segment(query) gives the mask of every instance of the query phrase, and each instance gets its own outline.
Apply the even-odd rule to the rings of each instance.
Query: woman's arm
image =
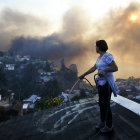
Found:
[[[79,75],[79,79],[82,79],[87,75],[93,72],[97,69],[96,66],[96,64],[92,67],[86,72],[80,76]]]
[[[103,72],[114,72],[118,71],[118,67],[115,62],[116,61],[113,61],[109,64],[110,68],[105,69],[100,72],[99,71],[99,76],[101,76],[105,73]]]

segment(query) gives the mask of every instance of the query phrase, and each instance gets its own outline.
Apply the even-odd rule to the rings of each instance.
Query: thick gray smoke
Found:
[[[70,61],[78,58],[85,55],[89,50],[89,47],[87,46],[83,36],[84,36],[87,31],[89,31],[90,26],[89,21],[88,12],[87,14],[84,10],[76,8],[73,8],[68,11],[65,14],[63,18],[63,22],[62,29],[58,32],[53,34],[46,37],[39,38],[31,37],[19,37],[12,40],[11,47],[10,51],[16,52],[21,51],[24,53],[22,54],[30,54],[33,56],[42,56],[51,59],[56,60],[64,58],[66,59],[67,64],[70,64]],[[83,13],[82,15],[81,17],[81,13]]]
[[[121,8],[116,11],[111,11],[102,19],[98,23],[98,36],[106,39],[109,45],[109,51],[113,53],[117,63],[118,63],[119,69],[118,75],[116,75],[116,77],[120,76],[121,77],[127,78],[130,76],[140,77],[139,71],[140,69],[140,62],[139,64],[140,58],[140,54],[139,56],[140,48],[140,38],[139,40],[140,34],[140,4],[138,3],[131,3],[128,7],[124,8]],[[133,14],[134,13],[137,15],[137,19],[134,21],[130,20],[130,15]]]
[[[108,51],[112,53],[119,67],[119,72],[115,77],[121,77],[125,78],[132,75],[138,77],[140,76],[139,72],[140,62],[139,64],[140,56],[139,54],[140,50],[140,42],[139,38],[140,34],[140,3],[131,3],[128,7],[122,8],[115,10],[110,10],[104,17],[97,21],[92,24],[90,20],[90,16],[87,12],[80,8],[73,8],[68,10],[63,17],[62,28],[59,32],[54,33],[48,36],[44,37],[35,37],[39,32],[39,36],[42,34],[38,31],[46,28],[46,35],[47,33],[47,28],[50,28],[49,22],[43,22],[43,20],[37,18],[29,15],[7,9],[2,13],[0,26],[3,27],[1,32],[0,30],[0,42],[1,48],[6,46],[11,47],[11,50],[22,51],[26,54],[38,55],[57,60],[65,57],[65,61],[68,65],[71,63],[76,63],[78,66],[78,70],[80,74],[89,69],[96,61],[97,55],[95,49],[95,44],[96,40],[103,39],[107,41],[109,47]],[[129,18],[131,13],[135,13],[138,15],[138,19],[135,21],[131,21]],[[10,42],[12,39],[11,46],[8,46],[7,42]],[[48,25],[45,28],[44,24]]]
[[[12,46],[10,50],[10,52],[14,52],[12,53],[19,52],[23,52],[21,53],[25,55],[28,54],[34,56],[41,56],[45,58],[50,59],[56,60],[64,57],[65,58],[72,58],[77,57],[85,51],[87,51],[85,46],[80,42],[62,42],[64,41],[59,39],[57,33],[55,36],[55,34],[50,36],[42,38],[43,39],[27,38],[22,38],[24,37],[16,38],[16,39],[12,41]]]
[[[7,50],[11,47],[10,45],[11,41],[17,37],[22,36],[34,36],[32,37],[44,35],[44,32],[40,32],[40,30],[46,30],[51,27],[48,21],[45,21],[37,17],[27,14],[25,14],[19,11],[8,8],[5,8],[0,14],[0,50],[6,51]]]

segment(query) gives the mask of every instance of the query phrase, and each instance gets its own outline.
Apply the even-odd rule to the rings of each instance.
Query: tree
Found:
[[[47,71],[50,72],[51,70],[50,65],[47,61],[45,67],[46,72]]]
[[[31,64],[28,64],[26,68],[24,70],[22,74],[22,79],[21,77],[20,81],[19,85],[20,83],[19,87],[21,88],[21,93],[25,96],[23,97],[27,97],[34,92],[35,92],[35,88],[37,84],[36,82],[37,74],[38,74],[36,69],[34,65],[30,63]]]
[[[1,89],[0,87],[0,94],[3,96],[1,97],[5,97],[9,96],[9,93],[7,88],[6,87],[2,87]]]
[[[7,83],[6,76],[2,68],[0,68],[0,87],[2,87],[6,85]]]
[[[4,52],[0,51],[0,57],[3,57],[4,56]]]
[[[42,89],[41,96],[46,97],[55,97],[59,95],[60,93],[60,91],[57,80],[56,79],[52,79],[54,80],[51,80],[46,83],[44,88]]]
[[[120,90],[120,95],[125,96],[123,97],[127,97],[127,91],[126,93],[125,89],[121,89],[123,90]]]
[[[80,97],[82,98],[86,97],[85,90],[83,88],[80,92]]]

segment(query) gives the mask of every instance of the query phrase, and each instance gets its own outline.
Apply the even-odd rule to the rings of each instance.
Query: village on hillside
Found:
[[[53,106],[62,103],[67,102],[72,100],[76,100],[80,98],[83,98],[87,96],[92,96],[91,91],[93,90],[91,86],[85,82],[84,81],[80,81],[79,83],[73,91],[72,94],[69,94],[70,89],[74,83],[75,83],[78,78],[78,74],[77,67],[75,64],[71,64],[68,68],[65,66],[64,59],[62,59],[59,66],[54,61],[46,59],[38,58],[31,57],[30,55],[23,55],[17,54],[12,56],[7,53],[4,54],[1,54],[0,59],[0,66],[1,70],[0,73],[2,76],[0,80],[1,80],[0,91],[0,111],[6,112],[6,115],[13,117],[14,116],[21,116],[26,114],[30,112],[35,109],[35,104],[39,103],[39,100],[41,103],[43,99],[49,100],[47,105],[46,104],[44,105],[46,108],[51,106],[48,105],[50,101],[51,102]],[[53,102],[49,99],[54,99]],[[40,108],[39,107],[36,111],[40,110]],[[54,101],[55,99],[56,97],[56,101]]]
[[[20,116],[47,108],[64,103],[64,102],[68,102],[82,98],[91,97],[96,95],[97,91],[95,86],[91,87],[88,83],[84,81],[80,81],[71,94],[69,93],[70,89],[74,83],[78,80],[78,72],[76,64],[71,64],[68,68],[65,66],[64,59],[62,59],[59,66],[54,61],[46,59],[32,57],[29,55],[22,55],[20,54],[12,55],[0,53],[0,66],[1,70],[0,73],[1,77],[0,90],[0,111],[6,114],[4,119],[1,119],[1,121],[18,116]],[[119,88],[119,94],[125,97],[140,103],[140,78],[129,77],[128,79],[116,79],[116,82]]]

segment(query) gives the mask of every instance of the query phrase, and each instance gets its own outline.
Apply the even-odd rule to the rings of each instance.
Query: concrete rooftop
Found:
[[[92,140],[93,137],[98,131],[95,130],[95,126],[99,121],[100,116],[99,115],[99,108],[98,103],[93,99],[95,98],[88,98],[86,99],[82,99],[78,101],[71,102],[55,107],[31,114],[26,115],[22,117],[19,117],[15,119],[9,120],[5,122],[0,123],[0,140],[57,140]],[[113,131],[107,134],[101,134],[96,137],[95,140],[140,140],[140,116],[139,116],[127,109],[119,105],[112,101],[111,102],[112,111],[113,119],[113,123],[114,127]]]

